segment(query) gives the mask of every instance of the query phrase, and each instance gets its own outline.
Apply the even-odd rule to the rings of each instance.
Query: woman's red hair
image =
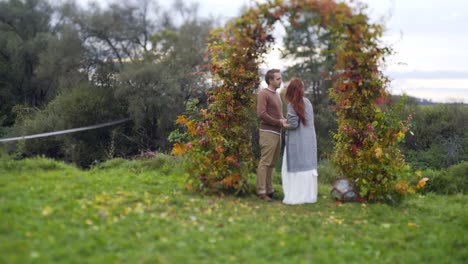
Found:
[[[300,79],[296,78],[293,78],[290,82],[287,88],[286,94],[286,98],[292,105],[301,122],[306,126],[305,109],[304,103],[303,99],[304,95],[304,90],[303,83]]]

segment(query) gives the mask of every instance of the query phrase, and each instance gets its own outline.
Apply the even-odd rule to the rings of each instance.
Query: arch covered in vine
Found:
[[[333,158],[342,176],[353,179],[360,189],[362,195],[371,201],[395,193],[403,194],[412,190],[401,176],[408,174],[408,169],[397,147],[397,143],[403,138],[407,128],[407,123],[400,120],[398,112],[392,105],[391,98],[386,89],[388,81],[379,68],[385,56],[391,50],[381,46],[379,40],[383,32],[383,27],[378,24],[372,24],[359,6],[352,7],[342,2],[338,3],[333,0],[293,0],[289,1],[273,0],[249,9],[241,16],[230,21],[223,27],[212,32],[209,48],[211,71],[216,85],[209,93],[209,103],[207,108],[193,111],[179,117],[177,122],[186,128],[186,139],[175,144],[173,150],[175,154],[184,156],[187,163],[187,187],[208,191],[228,191],[243,192],[248,190],[247,180],[252,176],[256,166],[256,159],[253,154],[252,141],[252,131],[256,126],[255,106],[257,90],[260,84],[259,66],[263,57],[275,40],[272,32],[277,21],[287,22],[290,27],[298,26],[302,13],[307,12],[316,14],[310,23],[328,31],[330,35],[330,45],[333,49],[321,51],[333,54],[336,62],[332,72],[323,73],[324,77],[332,80],[333,85],[329,90],[330,96],[334,103],[333,107],[338,117],[338,129],[334,135],[335,147]]]

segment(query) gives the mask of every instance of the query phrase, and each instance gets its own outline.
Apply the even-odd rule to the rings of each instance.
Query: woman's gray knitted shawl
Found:
[[[297,172],[317,169],[317,146],[314,122],[313,108],[311,103],[307,98],[303,98],[305,107],[305,116],[307,121],[307,125],[304,125],[299,119],[292,105],[289,103],[287,107],[288,112],[287,115],[287,119],[290,126],[286,132],[287,167],[288,172]]]

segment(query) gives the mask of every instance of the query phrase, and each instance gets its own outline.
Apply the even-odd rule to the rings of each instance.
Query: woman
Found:
[[[312,104],[308,99],[304,97],[304,86],[302,81],[297,78],[293,78],[287,88],[285,97],[288,102],[287,110],[288,108],[287,118],[288,124],[286,134],[286,141],[282,166],[282,180],[284,196],[283,204],[292,204],[315,203],[317,200],[317,147]]]

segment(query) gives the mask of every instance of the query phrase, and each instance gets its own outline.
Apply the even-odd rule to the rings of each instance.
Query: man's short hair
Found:
[[[270,80],[274,78],[274,74],[276,73],[280,73],[280,70],[278,69],[271,69],[269,70],[268,70],[265,76],[265,81],[268,85],[270,84]]]

